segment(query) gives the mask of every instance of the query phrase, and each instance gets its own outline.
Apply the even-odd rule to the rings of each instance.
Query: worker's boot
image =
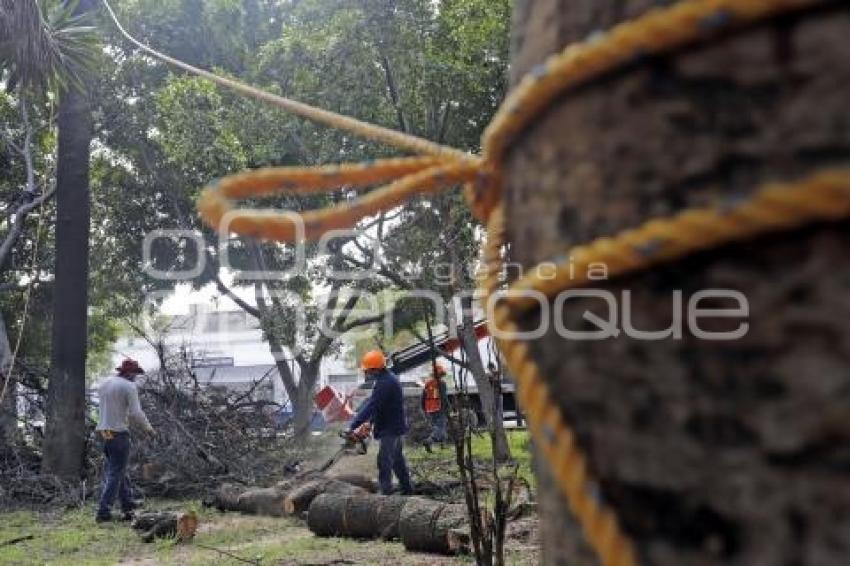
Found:
[[[425,440],[423,443],[425,449],[429,454],[432,453],[432,446],[430,440],[429,438],[429,440]]]
[[[100,514],[100,513],[96,515],[95,520],[96,523],[105,523],[110,522],[114,519],[113,518],[111,514]]]

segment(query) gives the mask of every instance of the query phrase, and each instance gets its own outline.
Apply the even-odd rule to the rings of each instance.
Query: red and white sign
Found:
[[[350,420],[354,415],[348,399],[340,392],[329,385],[323,388],[315,395],[314,400],[317,406],[321,412],[326,422],[330,423]]]

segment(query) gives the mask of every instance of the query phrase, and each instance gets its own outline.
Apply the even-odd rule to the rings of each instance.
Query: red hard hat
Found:
[[[144,373],[144,370],[139,366],[138,362],[132,359],[128,358],[122,361],[122,364],[115,369],[120,375],[139,374]]]
[[[363,355],[361,366],[363,370],[374,369],[382,369],[386,367],[386,359],[382,352],[377,350],[372,350]]]

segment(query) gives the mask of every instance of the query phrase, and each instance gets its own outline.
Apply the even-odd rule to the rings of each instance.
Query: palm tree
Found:
[[[50,11],[35,0],[0,0],[0,64],[9,88],[18,88],[21,94],[42,95],[51,90],[59,95],[57,169],[57,207],[56,250],[51,372],[48,386],[43,468],[47,471],[69,479],[80,478],[85,447],[85,369],[87,338],[88,243],[90,219],[89,183],[89,148],[92,136],[92,124],[89,102],[85,93],[86,71],[90,66],[93,55],[91,29],[81,24],[81,19],[96,6],[94,0],[66,2]]]
[[[0,75],[5,81],[6,90],[14,90],[31,95],[42,95],[48,92],[58,92],[72,83],[82,86],[82,74],[92,66],[95,42],[91,27],[84,25],[82,14],[93,7],[93,0],[74,2],[48,10],[47,3],[34,0],[0,0]]]
[[[560,337],[554,328],[528,345],[565,418],[572,424],[596,479],[593,495],[616,509],[644,564],[847,564],[850,554],[846,517],[850,516],[850,482],[847,477],[850,335],[847,289],[850,234],[847,222],[818,225],[704,253],[601,285],[617,297],[620,335],[601,341],[575,341]],[[668,216],[685,208],[718,203],[734,206],[764,182],[797,180],[823,168],[850,166],[847,88],[850,66],[846,43],[850,27],[844,3],[826,3],[722,34],[665,56],[636,58],[632,64],[564,96],[529,126],[508,160],[506,198],[512,260],[528,268],[563,253],[569,246],[637,226],[653,216]],[[571,42],[579,41],[662,2],[607,0],[537,0],[516,3],[512,73],[518,78]],[[670,328],[675,290],[692,299],[699,290],[720,288],[741,291],[749,303],[748,332],[743,338],[727,341],[701,340],[688,322],[681,338],[641,340],[624,333],[626,308],[623,291],[630,291],[629,312],[634,329],[657,331]],[[546,564],[595,564],[546,465],[539,465],[543,557]],[[582,325],[586,311],[612,321],[604,300],[587,298],[567,300],[556,315],[573,331],[597,330]],[[736,329],[743,319],[708,318],[698,325],[716,332]],[[736,302],[723,300],[705,308],[736,308]],[[735,20],[717,18],[714,29]],[[531,315],[524,323],[538,327]]]

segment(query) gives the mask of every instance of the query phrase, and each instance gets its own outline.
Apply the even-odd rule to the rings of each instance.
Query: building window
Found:
[[[357,379],[357,374],[347,374],[330,374],[328,377],[328,384],[339,384],[356,383]]]

